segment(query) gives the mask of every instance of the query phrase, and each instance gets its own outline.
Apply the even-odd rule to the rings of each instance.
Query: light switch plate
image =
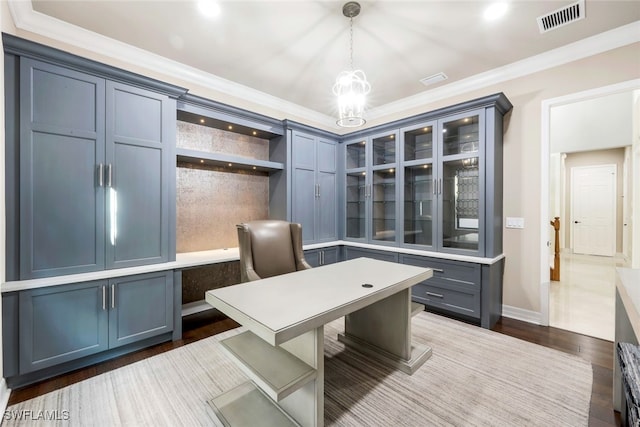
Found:
[[[506,228],[510,228],[523,229],[524,227],[524,218],[518,217],[507,217],[506,220]]]

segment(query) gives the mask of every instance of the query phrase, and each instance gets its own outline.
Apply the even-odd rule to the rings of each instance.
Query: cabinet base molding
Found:
[[[338,340],[348,346],[348,347],[376,360],[392,368],[398,369],[407,374],[411,375],[419,368],[432,356],[432,348],[424,345],[412,343],[411,350],[411,358],[407,361],[397,356],[387,352],[364,341],[354,336],[348,334],[338,333]]]
[[[18,375],[6,378],[7,385],[11,388],[17,388],[32,384],[62,374],[108,360],[149,347],[158,344],[172,340],[172,332],[153,337],[137,342],[110,350],[47,368],[22,375]],[[2,391],[0,388],[0,396],[2,396]]]

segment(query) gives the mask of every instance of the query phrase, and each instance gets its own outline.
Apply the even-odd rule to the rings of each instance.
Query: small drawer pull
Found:
[[[430,292],[426,292],[426,295],[439,298],[443,298],[445,297],[441,294],[438,294]]]
[[[444,273],[444,271],[445,270],[441,269],[432,268],[433,271],[439,273]]]

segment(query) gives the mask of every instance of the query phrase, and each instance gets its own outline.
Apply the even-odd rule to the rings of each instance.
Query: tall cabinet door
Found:
[[[440,250],[447,252],[484,256],[485,210],[485,182],[484,178],[485,164],[484,152],[485,146],[485,138],[484,111],[477,110],[440,120],[438,133],[442,138],[439,150],[438,193],[440,226],[438,236],[438,242]]]
[[[316,236],[315,231],[316,226],[315,221],[316,197],[317,199],[318,190],[315,179],[316,147],[316,140],[314,136],[294,131],[293,130],[292,139],[293,172],[292,195],[293,200],[292,207],[292,221],[302,225],[303,243],[309,243],[315,241]]]
[[[318,190],[316,204],[316,228],[317,232],[316,237],[316,241],[330,241],[337,240],[337,220],[338,216],[337,203],[337,187],[336,176],[337,170],[337,158],[336,145],[335,141],[328,140],[319,138],[317,142],[317,186]]]
[[[26,279],[95,271],[104,269],[104,192],[100,166],[104,164],[105,143],[104,134],[104,80],[53,65],[23,58],[20,62],[20,251],[20,279]]]
[[[106,94],[106,156],[107,160],[106,171],[107,231],[106,258],[107,268],[117,268],[168,261],[169,217],[169,180],[170,172],[169,156],[162,154],[175,142],[171,139],[175,134],[171,127],[175,128],[175,104],[173,109],[167,96],[117,83],[107,81]]]

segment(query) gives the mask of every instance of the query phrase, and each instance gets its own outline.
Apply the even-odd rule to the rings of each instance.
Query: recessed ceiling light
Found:
[[[494,2],[487,7],[484,12],[484,19],[488,21],[493,21],[499,19],[505,15],[507,11],[508,7],[508,2]]]
[[[202,15],[208,18],[214,18],[220,15],[221,11],[220,5],[217,1],[213,0],[199,0],[197,6],[198,4],[198,9]]]

